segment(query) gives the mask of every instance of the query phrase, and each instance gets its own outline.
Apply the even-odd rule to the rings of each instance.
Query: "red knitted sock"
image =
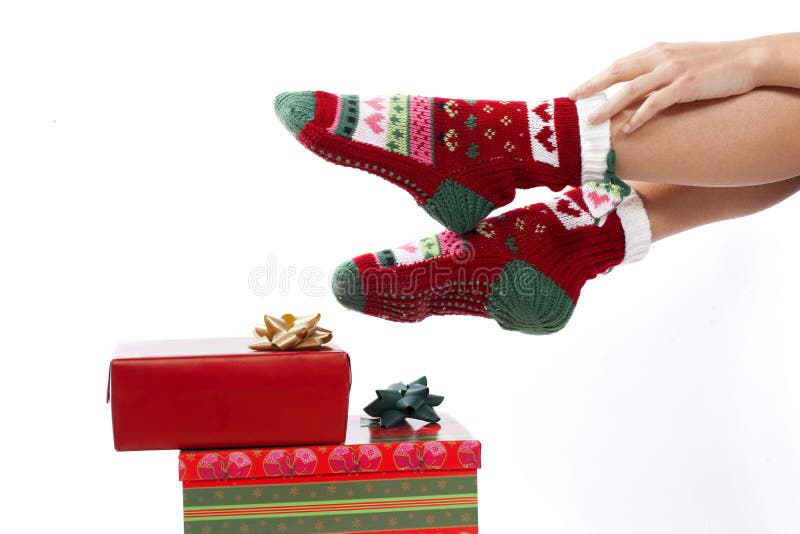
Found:
[[[535,334],[552,333],[562,328],[570,318],[584,282],[618,264],[639,259],[646,254],[650,241],[649,222],[640,198],[633,193],[609,215],[603,226],[596,226],[579,190],[575,189],[546,203],[530,205],[481,222],[475,230],[462,235],[448,231],[392,249],[359,256],[338,267],[333,278],[333,292],[344,306],[371,315],[395,321],[414,322],[431,315],[465,314],[494,318],[503,328]]]
[[[432,216],[454,232],[470,231],[495,208],[508,204],[514,197],[516,188],[546,186],[554,190],[603,181],[607,168],[606,158],[610,148],[608,123],[591,127],[584,118],[606,98],[600,95],[576,102],[566,98],[537,102],[451,99],[401,95],[368,98],[308,91],[282,94],[275,99],[276,113],[287,128],[311,151],[334,163],[362,169],[386,179],[404,189]],[[600,189],[593,194],[600,204],[608,201],[607,191]]]

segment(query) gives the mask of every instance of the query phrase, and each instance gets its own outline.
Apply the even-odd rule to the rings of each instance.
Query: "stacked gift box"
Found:
[[[227,528],[234,532],[281,532],[288,533],[325,532],[443,532],[465,533],[477,532],[477,469],[480,463],[480,444],[469,437],[456,421],[446,416],[438,424],[410,425],[391,430],[364,424],[359,416],[350,418],[345,444],[336,445],[215,451],[185,451],[180,454],[180,473],[184,488],[184,519],[187,532],[222,532]]]
[[[121,343],[110,366],[108,396],[111,403],[115,447],[119,450],[179,449],[179,474],[183,487],[185,533],[205,534],[228,533],[317,533],[376,532],[460,534],[477,532],[477,470],[480,466],[480,445],[452,416],[438,416],[432,407],[443,399],[429,393],[424,379],[407,384],[398,383],[378,392],[378,399],[365,409],[373,418],[347,415],[351,378],[348,353],[333,345],[305,347],[271,346],[269,351],[252,351],[253,338],[228,338]]]

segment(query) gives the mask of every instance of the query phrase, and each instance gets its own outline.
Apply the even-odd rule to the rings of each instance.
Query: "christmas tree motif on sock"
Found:
[[[565,97],[539,102],[453,99],[403,95],[364,97],[307,91],[280,94],[275,101],[276,113],[290,132],[312,152],[334,163],[361,169],[386,179],[410,193],[419,205],[449,229],[458,232],[470,231],[493,210],[513,200],[516,189],[543,186],[556,190],[590,181],[601,182],[607,169],[606,156],[610,148],[608,124],[590,126],[585,117],[605,100],[604,94],[576,102]]]
[[[432,315],[462,314],[494,318],[503,328],[533,334],[548,334],[562,329],[571,316],[585,282],[619,264],[637,260],[646,254],[650,241],[649,221],[640,199],[633,193],[608,215],[603,226],[599,227],[584,201],[582,189],[575,189],[548,202],[532,205],[481,221],[473,232],[459,234],[448,230],[435,235],[394,248],[359,256],[339,266],[333,276],[333,292],[344,306],[367,314],[394,321],[415,322]]]

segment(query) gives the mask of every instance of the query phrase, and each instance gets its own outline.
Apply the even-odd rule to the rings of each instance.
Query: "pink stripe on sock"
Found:
[[[465,254],[465,241],[462,236],[449,230],[446,230],[437,235],[441,251],[444,256],[460,256]]]
[[[410,96],[409,99],[410,108],[409,112],[410,146],[411,150],[410,154],[413,159],[427,165],[432,165],[431,144],[432,129],[431,108],[431,99],[426,97],[418,96]]]
[[[328,129],[328,132],[334,135],[339,121],[341,113],[342,101],[341,97],[337,93],[336,98],[336,113],[333,121],[331,125]]]

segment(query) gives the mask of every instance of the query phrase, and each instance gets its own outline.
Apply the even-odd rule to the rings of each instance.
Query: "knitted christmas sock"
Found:
[[[542,185],[557,191],[569,185],[589,184],[585,196],[597,220],[614,207],[624,195],[610,180],[606,159],[610,149],[608,122],[591,127],[586,120],[587,115],[605,100],[604,94],[576,102],[566,98],[537,102],[451,99],[401,95],[368,98],[309,91],[280,94],[275,101],[276,113],[287,128],[308,149],[331,162],[368,171],[398,185],[412,195],[419,205],[450,230],[464,232],[472,229],[493,210],[510,202],[514,197],[516,188],[527,188]]]
[[[399,322],[417,322],[431,315],[463,314],[494,318],[503,328],[534,334],[546,334],[560,330],[570,318],[584,283],[616,265],[640,259],[647,253],[650,241],[649,221],[640,198],[633,193],[608,215],[604,226],[596,226],[578,188],[547,202],[528,206],[481,222],[474,231],[462,235],[448,231],[392,249],[359,256],[339,266],[333,275],[333,292],[344,306],[371,315]]]

